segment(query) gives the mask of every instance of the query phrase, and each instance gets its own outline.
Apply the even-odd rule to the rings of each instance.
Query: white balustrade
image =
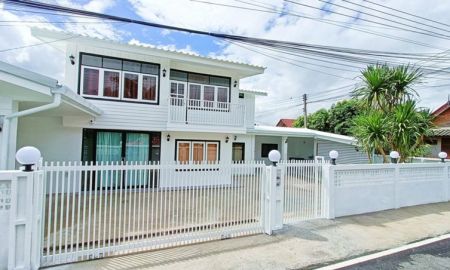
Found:
[[[198,125],[220,126],[237,127],[245,127],[245,104],[237,104],[225,102],[198,100],[178,98],[169,98],[169,124]]]

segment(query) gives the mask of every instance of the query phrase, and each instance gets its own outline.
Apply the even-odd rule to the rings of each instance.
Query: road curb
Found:
[[[450,233],[436,237],[416,242],[399,247],[386,250],[368,255],[363,256],[345,261],[341,262],[335,264],[317,268],[317,270],[333,270],[351,266],[372,260],[398,253],[430,244],[444,240],[450,239]]]

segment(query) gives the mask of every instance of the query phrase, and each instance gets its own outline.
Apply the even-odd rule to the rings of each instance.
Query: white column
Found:
[[[2,168],[9,169],[15,169],[15,156],[17,140],[17,119],[11,119],[8,124],[4,118],[3,120],[3,126],[1,134],[0,147],[0,153],[2,153],[3,149],[7,148],[6,158],[0,155],[0,163]],[[18,111],[18,103],[10,98],[3,97],[0,101],[0,114],[5,116],[14,113]],[[5,136],[7,131],[10,136]]]
[[[283,136],[282,138],[281,145],[282,146],[281,153],[282,157],[280,158],[283,160],[287,160],[288,158],[288,138],[287,136]]]

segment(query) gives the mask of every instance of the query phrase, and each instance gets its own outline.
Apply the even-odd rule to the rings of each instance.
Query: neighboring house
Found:
[[[60,32],[33,29],[33,35],[64,51],[66,58],[64,86],[55,80],[5,63],[0,63],[0,116],[2,120],[0,169],[16,167],[14,153],[22,146],[31,145],[39,148],[45,161],[132,161],[189,162],[215,161],[228,162],[246,160],[267,160],[268,152],[273,149],[281,150],[283,159],[312,159],[317,156],[328,156],[328,151],[335,149],[341,152],[340,158],[342,162],[367,162],[366,157],[355,148],[354,138],[306,129],[255,126],[255,98],[267,94],[263,92],[239,89],[240,79],[263,74],[263,67],[157,48],[126,44]]]
[[[433,136],[429,138],[428,143],[432,145],[431,156],[436,158],[438,157],[438,153],[442,151],[450,154],[450,101],[448,101],[433,112],[432,114],[434,118],[433,122],[436,127],[433,131]]]
[[[295,119],[280,119],[276,126],[279,127],[293,127],[293,126]]]

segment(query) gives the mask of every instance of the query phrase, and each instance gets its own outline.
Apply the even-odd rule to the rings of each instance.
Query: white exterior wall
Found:
[[[34,117],[30,116],[26,117],[19,118],[18,132],[17,137],[17,147],[19,148],[23,146],[34,146],[40,150],[44,161],[81,161],[82,139],[82,128],[63,127],[61,117]]]
[[[319,140],[317,142],[317,156],[323,156],[327,160],[329,160],[329,153],[331,150],[335,150],[339,152],[339,157],[336,161],[340,164],[367,164],[369,161],[366,153],[362,150],[357,151],[357,147],[353,145],[345,144],[331,141]]]
[[[162,132],[161,137],[161,163],[171,163],[175,161],[176,140],[191,140],[220,141],[220,151],[219,158],[221,162],[231,162],[232,138],[232,134],[225,134],[205,133],[183,132]],[[225,144],[225,139],[228,135],[230,138],[229,142]],[[170,134],[170,141],[167,141],[167,135]]]
[[[118,47],[94,44],[90,45],[83,43],[71,44],[67,44],[66,59],[66,67],[65,84],[78,93],[78,84],[80,52],[126,59],[160,64],[160,70],[167,69],[166,77],[163,77],[161,72],[159,78],[159,105],[151,104],[141,104],[129,102],[97,100],[93,99],[88,100],[98,107],[103,110],[104,114],[95,119],[67,117],[64,120],[64,126],[82,127],[97,128],[104,128],[130,130],[157,131],[163,131],[167,129],[168,115],[168,99],[170,95],[170,69],[175,69],[206,74],[229,77],[231,78],[231,94],[230,99],[231,103],[239,103],[238,93],[238,87],[234,87],[234,81],[239,81],[240,75],[231,69],[220,68],[203,64],[198,60],[199,63],[191,63],[172,60],[163,55],[149,55],[150,50],[136,48],[134,52],[123,50]],[[248,109],[254,112],[254,97],[249,96],[249,101],[245,104],[253,107]],[[217,126],[214,130],[216,132],[225,132],[230,128]],[[251,127],[254,123],[254,117],[250,114],[246,119]],[[68,59],[70,55],[75,56],[75,63],[73,66]],[[185,128],[181,127],[180,131]]]

